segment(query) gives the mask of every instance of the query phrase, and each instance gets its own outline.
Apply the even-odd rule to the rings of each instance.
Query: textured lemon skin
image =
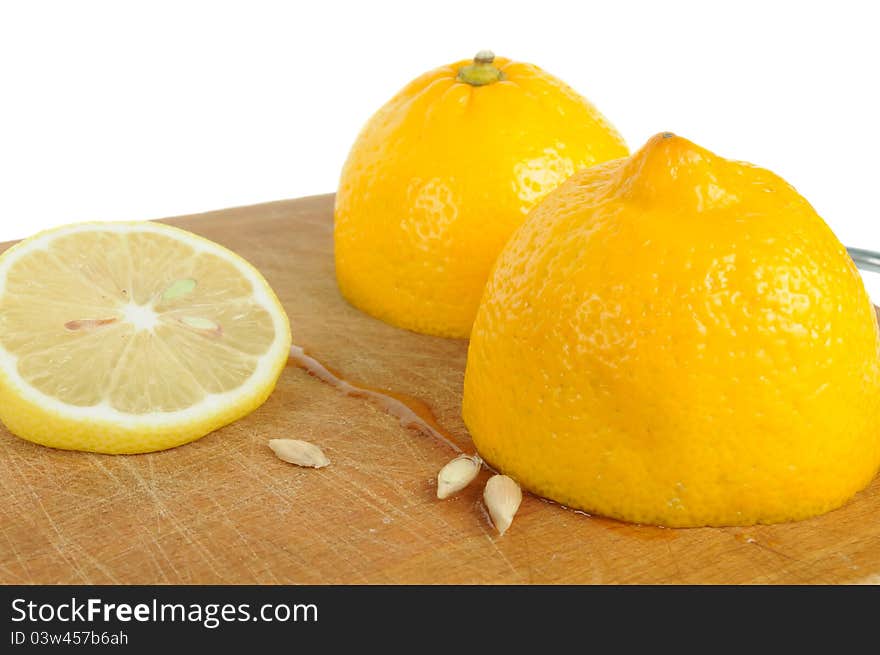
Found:
[[[837,508],[870,482],[880,464],[880,339],[875,314],[859,274],[842,246],[811,206],[780,178],[766,170],[720,158],[675,135],[657,135],[634,157],[581,172],[548,197],[504,247],[491,276],[471,335],[464,389],[463,416],[481,456],[533,492],[571,507],[632,522],[677,526],[745,525],[802,519]]]
[[[103,420],[96,415],[87,419],[73,419],[31,400],[18,382],[14,380],[0,367],[0,419],[12,434],[26,440],[53,448],[111,454],[133,454],[151,452],[170,448],[194,441],[251,413],[266,401],[271,394],[287,362],[292,339],[289,321],[283,307],[274,292],[256,268],[235,253],[207,239],[174,227],[156,223],[167,234],[178,233],[190,242],[207,244],[214,252],[223,252],[237,261],[239,265],[251,271],[260,282],[282,322],[283,332],[278,356],[272,363],[262,385],[253,387],[208,415],[192,420],[157,421],[151,426],[129,424],[119,420]],[[27,248],[31,240],[65,230],[69,226],[61,226],[35,235],[11,247],[0,256],[0,262],[19,250]],[[100,227],[102,223],[82,224]],[[122,221],[115,225],[127,225]]]
[[[356,307],[388,323],[419,332],[450,337],[468,337],[490,267],[504,243],[534,205],[578,169],[629,154],[622,137],[592,105],[559,80],[535,66],[499,58],[494,61],[505,77],[502,81],[478,87],[455,80],[460,68],[473,62],[463,61],[431,71],[412,81],[370,119],[355,142],[342,171],[335,207],[335,257],[337,278],[342,294]]]

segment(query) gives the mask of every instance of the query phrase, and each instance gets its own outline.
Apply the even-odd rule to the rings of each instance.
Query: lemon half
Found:
[[[291,339],[288,318],[269,284],[251,264],[222,246],[188,232],[161,223],[80,223],[44,232],[19,243],[0,256],[0,418],[10,431],[22,438],[56,448],[112,453],[138,453],[164,449],[190,442],[253,411],[268,398],[287,360]]]
[[[573,508],[631,522],[680,527],[747,525],[805,519],[837,508],[870,483],[880,467],[880,331],[865,285],[844,247],[806,199],[772,171],[726,159],[669,132],[656,135],[632,157],[579,171],[543,201],[504,247],[488,283],[470,340],[463,395],[463,416],[480,456],[530,491]]]

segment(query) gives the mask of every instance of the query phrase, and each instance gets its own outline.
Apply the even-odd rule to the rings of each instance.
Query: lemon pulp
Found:
[[[290,344],[289,324],[280,303],[260,273],[240,257],[218,245],[185,231],[155,223],[96,223],[70,226],[40,234],[10,249],[0,260],[0,418],[18,436],[51,446],[106,452],[144,452],[188,442],[254,409],[269,395],[285,362]]]

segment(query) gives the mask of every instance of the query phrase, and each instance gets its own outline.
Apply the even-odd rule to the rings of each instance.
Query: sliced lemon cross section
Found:
[[[253,411],[268,398],[287,360],[291,341],[288,319],[275,294],[260,273],[241,257],[209,240],[161,223],[84,223],[57,228],[22,241],[0,256],[0,418],[16,436],[52,447],[110,453],[136,453],[164,449],[192,441]]]

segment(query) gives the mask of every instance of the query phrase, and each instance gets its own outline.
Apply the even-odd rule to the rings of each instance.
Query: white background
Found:
[[[347,151],[363,122],[402,85],[421,72],[491,47],[498,54],[539,64],[591,99],[636,149],[653,133],[670,129],[724,156],[748,160],[776,171],[797,186],[847,245],[880,249],[880,130],[880,40],[872,2],[696,2],[449,0],[434,2],[249,2],[12,1],[0,2],[0,240],[22,237],[42,228],[78,220],[145,219],[333,191]]]

